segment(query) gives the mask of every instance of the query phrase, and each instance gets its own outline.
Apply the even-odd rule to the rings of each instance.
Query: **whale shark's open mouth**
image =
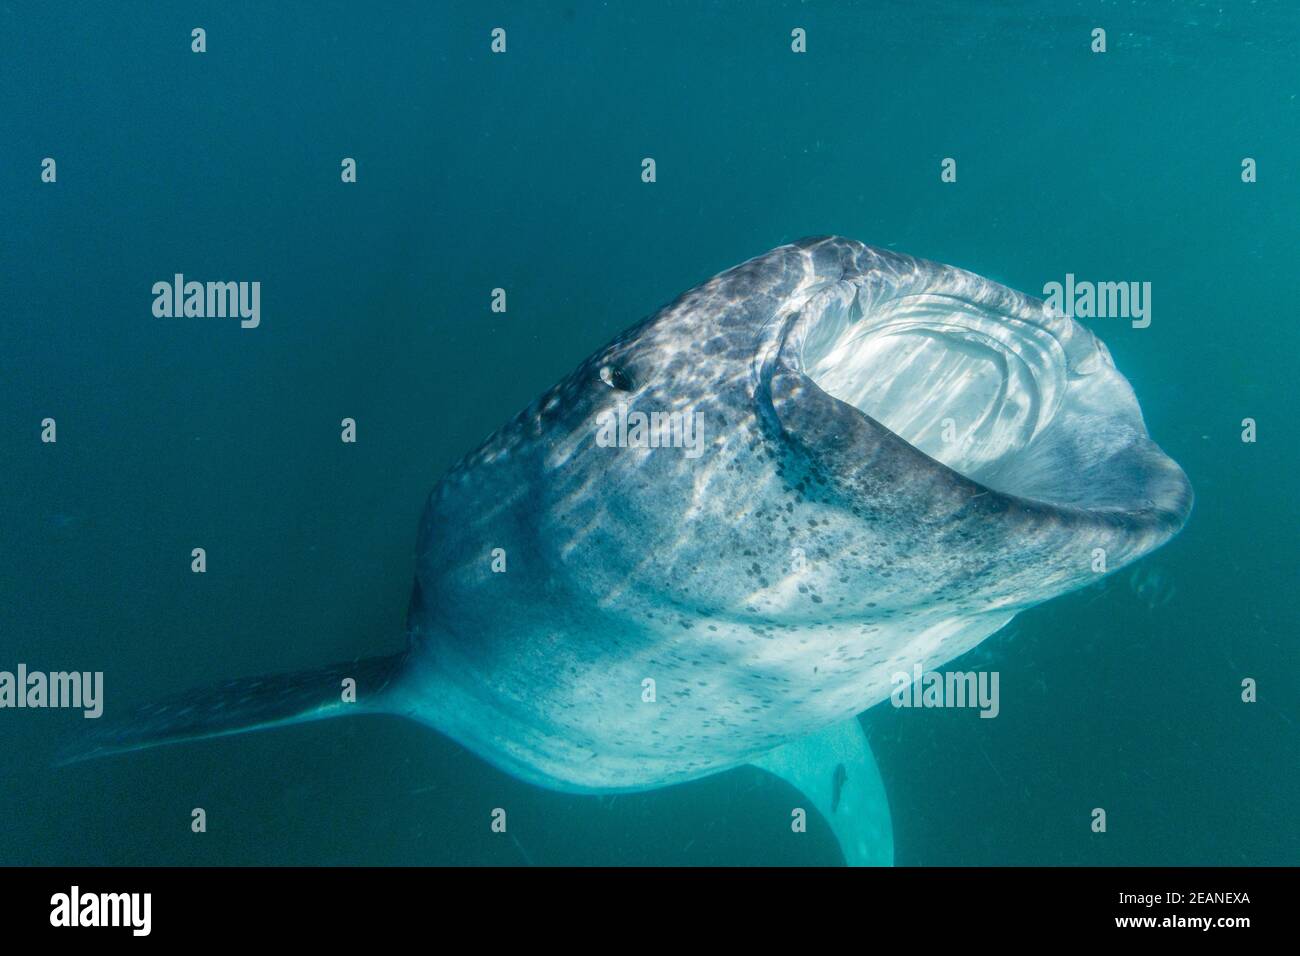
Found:
[[[1097,337],[1072,319],[1051,313],[1041,302],[959,269],[948,269],[941,282],[910,290],[904,286],[874,300],[871,284],[841,280],[814,291],[802,306],[782,350],[784,358],[834,398],[852,405],[930,457],[991,490],[1056,505],[1104,511],[1161,511],[1181,521],[1190,505],[1186,481],[1178,467],[1149,440],[1134,393]]]
[[[1043,328],[1013,317],[992,315],[962,300],[940,295],[913,295],[887,301],[859,321],[824,321],[816,326],[804,347],[805,371],[824,391],[860,409],[927,454],[975,480],[1014,492],[1017,472],[1006,468],[1045,426],[1050,425],[1066,393],[1064,356],[1059,342]],[[1006,478],[996,482],[1000,469]]]

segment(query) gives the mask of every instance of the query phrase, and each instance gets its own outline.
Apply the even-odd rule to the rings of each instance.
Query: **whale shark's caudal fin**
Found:
[[[362,659],[308,670],[232,680],[174,696],[115,716],[107,710],[91,730],[63,754],[57,765],[178,742],[233,734],[337,716],[384,711],[385,692],[406,655],[399,655]],[[346,692],[350,686],[356,686],[353,701]],[[344,684],[350,678],[356,685]]]
[[[753,764],[785,780],[806,796],[830,826],[849,866],[893,866],[892,824],[887,798],[879,771],[858,717],[854,717],[810,736],[793,741],[755,760]]]

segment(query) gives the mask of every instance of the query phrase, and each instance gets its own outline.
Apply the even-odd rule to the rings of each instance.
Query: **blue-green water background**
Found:
[[[1142,331],[1114,319],[1091,322],[1137,390],[1152,436],[1188,471],[1199,500],[1185,532],[1131,573],[1033,610],[954,666],[1000,671],[1002,715],[876,708],[865,718],[891,799],[900,864],[1227,864],[1300,862],[1295,421],[1300,28],[1294,3],[790,3],[32,4],[0,1],[0,470],[4,481],[0,562],[0,668],[104,670],[110,708],[215,680],[399,649],[417,516],[440,472],[619,330],[720,269],[805,234],[836,233],[959,265],[1031,293],[1062,277],[1152,282],[1152,326]],[[804,836],[789,832],[790,791],[750,768],[664,791],[602,800],[543,792],[506,777],[433,732],[388,718],[333,721],[50,769],[52,751],[84,728],[79,713],[0,710],[0,863],[837,863],[837,849],[818,820]],[[262,326],[151,316],[151,285],[173,275],[262,281]],[[488,832],[492,807],[508,807],[511,839]],[[508,28],[508,54],[489,54],[493,26]],[[58,445],[37,441],[43,417],[58,419]],[[489,311],[490,289],[509,289],[508,315]],[[339,182],[343,156],[358,158],[359,183]],[[359,443],[338,441],[342,417],[358,419]],[[1092,27],[1107,28],[1109,53],[1089,52]],[[958,183],[940,183],[940,160],[958,158]],[[208,549],[207,575],[189,573],[194,546]],[[58,159],[58,183],[38,181],[44,156]],[[790,52],[791,28],[808,30],[808,54]],[[189,52],[192,27],[207,29],[208,53]],[[1243,677],[1259,681],[1259,703],[1240,702]],[[1108,810],[1108,833],[1090,832],[1091,808]],[[208,810],[208,833],[189,832],[194,806]],[[1240,441],[1242,418],[1259,420],[1258,443]],[[1258,159],[1259,182],[1240,182],[1245,156]],[[644,156],[657,159],[658,183],[640,182]]]

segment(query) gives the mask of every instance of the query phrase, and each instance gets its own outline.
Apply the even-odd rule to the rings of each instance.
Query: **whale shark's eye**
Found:
[[[628,374],[618,367],[612,366],[603,366],[599,373],[601,380],[610,387],[622,391],[631,391],[634,387],[634,383]]]

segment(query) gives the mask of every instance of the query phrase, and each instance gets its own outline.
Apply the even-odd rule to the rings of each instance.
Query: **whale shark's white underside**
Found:
[[[1134,393],[1094,334],[1036,300],[962,270],[833,237],[782,246],[699,285],[597,352],[454,467],[433,489],[421,524],[406,653],[297,674],[237,681],[158,705],[102,729],[81,757],[364,710],[401,714],[440,730],[509,773],[542,786],[580,792],[632,791],[680,783],[752,762],[798,786],[830,824],[849,863],[890,863],[893,841],[883,787],[856,715],[889,697],[895,673],[939,668],[998,630],[1020,610],[1097,580],[1098,554],[1111,573],[1168,541],[1187,520],[1193,497],[1183,472],[1148,438]],[[670,447],[606,447],[596,440],[600,419],[622,405],[625,411],[690,413],[704,435],[701,455]],[[357,678],[359,702],[339,702],[339,680]],[[493,572],[493,549],[504,549],[507,571]]]

